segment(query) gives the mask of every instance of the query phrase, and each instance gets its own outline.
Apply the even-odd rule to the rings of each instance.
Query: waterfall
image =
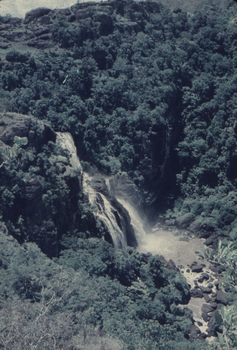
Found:
[[[139,245],[141,245],[145,242],[146,238],[146,232],[143,226],[143,222],[138,212],[137,211],[129,202],[122,198],[118,198],[118,200],[128,212],[131,219],[131,223],[133,227],[138,244]]]
[[[123,231],[119,226],[118,221],[116,218],[116,213],[118,216],[120,215],[117,210],[109,201],[104,194],[95,191],[91,185],[92,178],[86,173],[84,173],[83,178],[83,191],[87,196],[91,205],[93,205],[95,209],[95,217],[100,221],[110,234],[115,248],[126,248],[127,245],[126,238]]]
[[[95,175],[93,177],[83,171],[80,161],[77,155],[77,150],[72,137],[70,133],[57,132],[56,144],[57,144],[64,149],[69,157],[70,164],[82,179],[82,189],[92,206],[96,220],[100,222],[106,233],[110,235],[114,246],[116,248],[126,249],[127,245],[136,247],[139,239],[139,242],[145,234],[139,216],[131,205],[126,201],[121,199],[118,201],[115,194],[111,195],[109,188],[109,180],[99,174]]]

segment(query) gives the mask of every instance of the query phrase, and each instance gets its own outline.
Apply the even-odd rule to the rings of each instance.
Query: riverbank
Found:
[[[226,295],[217,289],[222,278],[215,268],[205,257],[205,239],[198,238],[186,230],[180,230],[174,227],[170,228],[164,228],[158,224],[151,230],[147,230],[146,239],[140,242],[137,250],[142,253],[149,253],[162,255],[172,265],[172,261],[184,276],[190,286],[190,293],[191,297],[188,305],[180,306],[190,308],[193,313],[194,325],[191,330],[190,335],[191,338],[200,338],[213,337],[215,334],[214,322],[215,316],[215,312],[221,309],[226,303]]]

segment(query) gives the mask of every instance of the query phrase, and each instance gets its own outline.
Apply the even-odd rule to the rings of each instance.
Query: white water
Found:
[[[142,220],[137,211],[129,202],[121,198],[117,198],[118,200],[128,212],[131,219],[131,223],[133,227],[137,241],[138,245],[138,247],[144,244],[146,240],[147,235],[145,230],[144,227]]]
[[[204,252],[204,240],[199,239],[194,237],[190,238],[185,231],[181,231],[173,229],[166,230],[161,227],[157,226],[152,229],[144,230],[144,221],[137,211],[129,202],[122,198],[117,199],[129,213],[138,244],[137,250],[142,253],[149,253],[162,255],[167,260],[172,259],[177,266],[178,266],[192,288],[194,287],[194,280],[198,278],[197,274],[187,271],[188,266],[200,259],[196,251]],[[127,246],[126,237],[118,225],[116,218],[114,214],[115,212],[119,215],[118,211],[115,209],[104,195],[95,191],[91,185],[92,178],[87,173],[83,173],[83,191],[87,196],[91,204],[94,208],[94,215],[108,231],[111,236],[115,248],[120,248],[125,249]],[[71,134],[67,133],[57,133],[57,138],[56,143],[69,152],[70,162],[73,168],[82,173],[82,168],[77,155],[77,151]],[[205,299],[196,299],[192,298],[187,306],[193,311],[194,319],[203,323],[202,331],[205,332],[208,323],[204,323],[201,317],[201,308]],[[202,271],[212,275],[206,266]],[[208,261],[202,260],[201,262],[208,265]],[[106,182],[109,189],[108,178]]]
[[[113,244],[116,249],[120,248],[125,249],[127,246],[126,238],[124,234],[118,225],[114,212],[115,212],[119,215],[118,211],[115,209],[104,195],[100,193],[98,193],[90,186],[91,178],[88,174],[84,173],[83,178],[83,189],[84,193],[88,196],[89,202],[94,206],[95,210],[94,214],[97,219],[106,227],[112,238]]]

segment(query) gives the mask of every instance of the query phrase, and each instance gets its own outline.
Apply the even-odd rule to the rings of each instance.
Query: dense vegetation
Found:
[[[136,185],[143,207],[150,204],[167,219],[187,219],[200,227],[206,226],[217,235],[226,235],[234,241],[237,237],[237,171],[236,134],[237,44],[236,5],[224,11],[213,5],[191,15],[181,11],[172,12],[162,4],[145,2],[119,1],[101,14],[95,4],[87,7],[86,16],[90,19],[82,25],[61,15],[55,17],[51,24],[51,38],[58,50],[43,50],[35,54],[11,50],[0,62],[0,91],[2,116],[8,111],[31,115],[48,124],[55,131],[67,131],[72,134],[84,167],[93,166],[106,174],[126,172]],[[0,315],[1,339],[0,347],[9,349],[18,348],[93,349],[204,349],[206,345],[187,341],[191,318],[188,311],[180,309],[177,304],[186,302],[189,296],[187,284],[177,272],[168,269],[159,257],[144,257],[131,248],[126,251],[115,251],[110,244],[98,238],[101,234],[92,219],[91,209],[84,197],[76,198],[78,224],[72,225],[70,187],[56,170],[54,157],[68,157],[51,140],[46,146],[18,145],[7,165],[1,166],[0,207],[1,231],[10,232],[22,245],[1,234],[1,257],[0,306],[4,312]],[[44,216],[48,209],[58,230],[47,242],[57,244],[50,253],[41,242],[42,237],[33,224],[30,234],[25,227],[32,219],[28,211],[18,211],[20,215],[15,216],[16,208],[23,210],[20,201],[25,181],[33,177],[40,181]],[[26,241],[35,241],[53,260],[45,256],[35,244]],[[62,217],[71,224],[65,226],[59,222]],[[1,163],[5,158],[5,150],[1,149]]]

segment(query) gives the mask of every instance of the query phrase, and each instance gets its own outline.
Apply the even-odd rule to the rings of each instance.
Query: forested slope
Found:
[[[60,10],[38,9],[27,14],[25,20],[0,17],[1,30],[0,55],[0,108],[1,200],[0,205],[2,246],[1,271],[1,306],[9,315],[9,324],[3,331],[2,345],[12,349],[19,340],[12,337],[11,328],[21,309],[25,310],[23,327],[17,334],[22,337],[21,349],[33,342],[39,349],[47,348],[50,339],[56,348],[93,348],[90,341],[95,341],[95,349],[107,342],[106,349],[176,349],[200,349],[206,346],[188,340],[192,321],[188,311],[179,309],[176,304],[187,302],[189,297],[188,286],[178,273],[170,269],[161,258],[141,255],[131,248],[126,251],[115,251],[110,244],[100,239],[103,235],[93,216],[93,209],[82,194],[80,175],[71,168],[68,154],[56,142],[56,132],[71,132],[84,168],[88,171],[96,169],[107,175],[125,173],[134,181],[141,208],[150,208],[170,225],[187,228],[215,246],[220,236],[236,240],[237,186],[236,120],[237,14],[235,3],[227,9],[212,5],[190,15],[182,11],[172,12],[161,4],[153,2],[111,1],[97,4],[77,4],[70,9]],[[43,328],[46,322],[53,327],[46,337],[43,329],[33,340],[27,338],[28,316],[31,305],[35,328],[40,321]],[[221,322],[217,322],[212,332],[221,331]],[[59,335],[59,327],[65,327],[65,339]],[[15,238],[7,242],[6,233]],[[61,325],[62,318],[67,320],[67,325]],[[83,286],[78,291],[74,284]],[[88,298],[82,297],[89,289]],[[48,256],[44,256],[34,243]]]

